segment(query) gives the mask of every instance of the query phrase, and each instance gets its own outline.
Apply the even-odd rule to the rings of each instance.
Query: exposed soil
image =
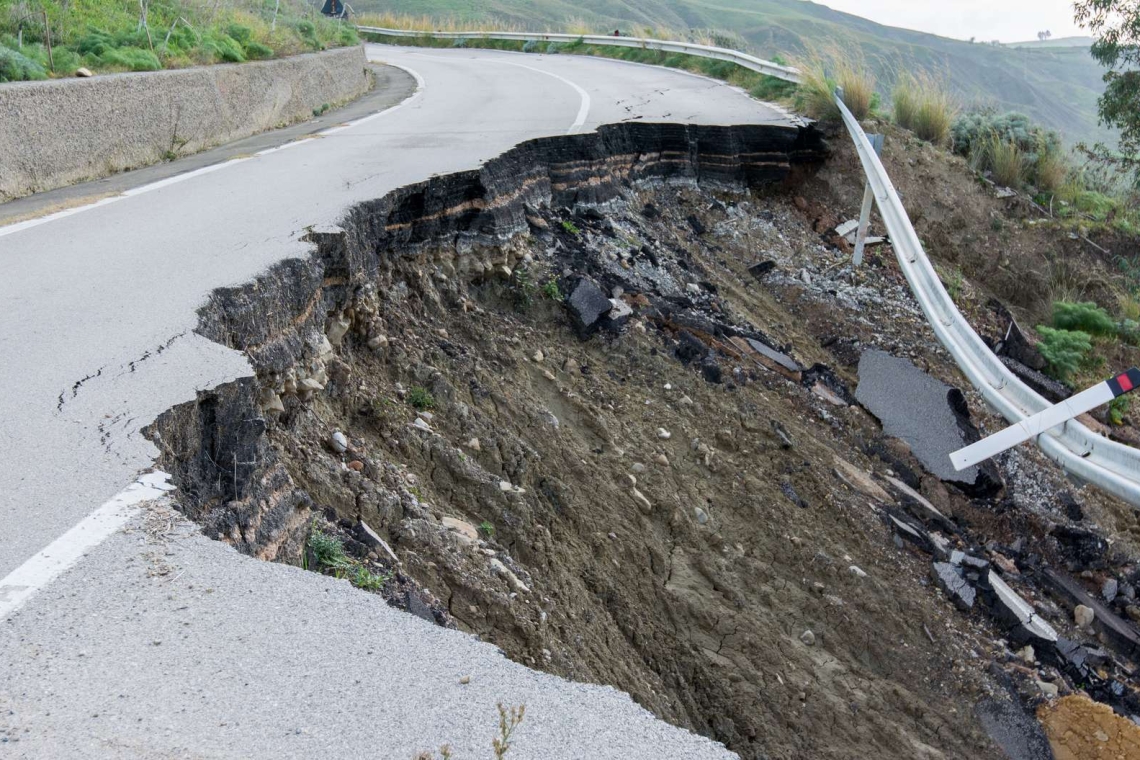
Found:
[[[1027,661],[1007,629],[979,612],[960,613],[931,580],[930,550],[905,541],[892,517],[985,558],[1060,631],[1084,641],[1069,612],[1045,596],[1035,570],[1052,565],[1080,573],[1090,589],[1110,577],[1134,585],[1140,525],[1130,507],[1068,481],[1033,448],[1022,447],[999,459],[999,493],[975,498],[936,479],[854,399],[859,358],[866,348],[888,350],[958,388],[964,382],[922,319],[888,248],[877,249],[858,276],[846,266],[843,244],[829,236],[858,169],[842,152],[813,177],[825,151],[811,131],[690,130],[641,126],[604,135],[530,144],[462,181],[444,179],[353,210],[343,235],[318,236],[313,260],[283,265],[252,286],[219,292],[202,314],[202,333],[250,354],[259,378],[214,391],[166,416],[153,429],[186,496],[183,508],[212,535],[266,559],[300,563],[312,527],[341,536],[349,552],[375,572],[392,572],[379,594],[418,615],[492,640],[512,659],[570,678],[614,685],[668,721],[716,738],[746,758],[1003,758],[974,712],[979,703],[1035,704],[1080,687],[1060,666]],[[1129,660],[1109,655],[1093,684],[1122,711],[1135,701]],[[983,332],[1005,329],[983,294],[969,289],[961,300]],[[594,323],[575,310],[580,286],[621,303]],[[952,202],[926,211],[929,235],[958,228]],[[1113,550],[1079,558],[1085,529],[1111,537]],[[969,392],[968,408],[983,430],[999,424]],[[946,517],[934,522],[905,488],[915,489]]]

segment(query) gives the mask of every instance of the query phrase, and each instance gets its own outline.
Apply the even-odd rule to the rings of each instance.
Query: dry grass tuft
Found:
[[[815,50],[795,64],[801,73],[802,81],[798,88],[795,101],[797,109],[810,117],[823,121],[838,121],[841,113],[833,100],[836,87],[842,88],[844,103],[857,119],[862,120],[870,115],[875,92],[875,81],[865,61],[859,54],[833,47]]]
[[[920,138],[938,146],[944,146],[949,143],[952,125],[958,109],[953,99],[942,82],[928,73],[913,74],[907,73],[900,78],[892,93],[895,121],[901,126],[913,132]]]

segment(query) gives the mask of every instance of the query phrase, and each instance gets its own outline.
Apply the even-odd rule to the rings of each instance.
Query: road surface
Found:
[[[720,83],[674,71],[591,58],[369,46],[370,58],[403,68],[418,81],[419,91],[400,105],[345,128],[259,156],[174,177],[87,208],[0,229],[0,356],[0,462],[0,757],[406,757],[448,741],[463,758],[486,757],[498,700],[529,705],[517,757],[722,757],[723,748],[659,722],[613,689],[573,684],[509,663],[491,647],[387,608],[379,599],[317,574],[248,559],[173,519],[160,531],[136,515],[123,532],[116,522],[80,523],[150,466],[157,452],[138,432],[168,407],[192,399],[197,391],[252,373],[242,355],[195,336],[196,310],[214,288],[243,283],[281,259],[306,255],[306,228],[332,228],[350,205],[436,174],[472,168],[526,139],[585,131],[624,119],[721,124],[788,121],[786,116]],[[104,533],[109,535],[63,576],[35,590],[52,560],[36,553],[80,550]],[[173,571],[155,575],[156,561]]]

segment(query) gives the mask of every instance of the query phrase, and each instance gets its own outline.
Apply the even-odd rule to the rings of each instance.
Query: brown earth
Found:
[[[1073,485],[1034,448],[1022,447],[999,460],[1006,489],[996,498],[972,498],[934,478],[853,399],[859,356],[867,347],[887,350],[961,389],[965,383],[926,325],[887,247],[875,251],[863,272],[853,273],[827,232],[862,194],[854,165],[841,147],[827,167],[798,186],[743,193],[673,182],[628,183],[602,205],[527,207],[528,231],[496,243],[422,240],[413,255],[391,256],[323,318],[314,305],[349,279],[334,267],[312,275],[315,290],[300,316],[273,322],[281,334],[316,319],[329,339],[309,368],[284,371],[254,349],[267,417],[275,468],[257,475],[272,497],[255,503],[256,521],[241,517],[243,490],[189,510],[215,535],[272,560],[299,562],[310,525],[341,537],[349,551],[374,571],[393,573],[380,593],[401,607],[492,641],[513,659],[569,678],[614,685],[666,720],[720,740],[745,758],[1001,758],[973,713],[981,700],[1014,698],[1032,706],[1044,700],[1042,682],[1068,694],[1076,687],[1054,668],[1022,660],[988,617],[959,613],[930,580],[930,555],[900,540],[886,522],[887,509],[898,515],[909,503],[884,475],[909,483],[954,522],[950,544],[1005,560],[1004,575],[1056,629],[1080,638],[1068,612],[1046,598],[1004,554],[1021,539],[1023,558],[1062,564],[1070,557],[1049,533],[1076,520],[1113,538],[1113,573],[1134,571],[1140,528],[1134,511],[1097,491]],[[951,242],[965,225],[987,246],[1003,243],[976,228],[996,204],[969,180],[956,180],[919,222],[921,235]],[[632,307],[633,315],[583,339],[562,301],[585,273]],[[1005,293],[1019,276],[962,243],[957,261],[978,263],[981,280]],[[777,369],[725,334],[724,326],[785,352],[806,372]],[[960,302],[982,331],[1003,329],[980,290],[966,284]],[[940,161],[918,151],[918,158],[887,157],[909,204],[920,200],[903,165]],[[999,423],[967,392],[976,422],[992,431]],[[359,522],[369,525],[394,551],[363,539]],[[748,271],[761,260],[775,264],[761,282]],[[338,453],[330,440],[335,430],[346,434],[347,450]],[[325,380],[308,392],[297,386],[304,374]],[[239,517],[210,517],[221,506]],[[1031,310],[1028,296],[1010,306]],[[953,161],[937,169],[953,178]]]
[[[1126,719],[1114,714],[1110,708],[1079,695],[1074,695],[1040,707],[1038,713],[1054,752],[1057,760],[1114,760],[1140,757],[1140,727]]]

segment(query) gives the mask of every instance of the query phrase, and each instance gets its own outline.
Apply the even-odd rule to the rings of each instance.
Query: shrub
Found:
[[[260,60],[272,58],[274,54],[273,49],[268,46],[256,41],[250,41],[244,45],[244,51],[247,59],[254,60]]]
[[[1042,339],[1036,346],[1047,362],[1049,374],[1060,381],[1066,381],[1080,369],[1092,347],[1090,334],[1084,332],[1050,328],[1045,326],[1038,326],[1037,330]]]
[[[1117,334],[1118,326],[1105,310],[1093,302],[1071,302],[1059,301],[1054,304],[1053,317],[1053,326],[1059,330],[1078,331],[1096,336],[1113,336]]]
[[[1020,165],[1018,183],[1001,182],[1014,187],[1026,176],[1035,180],[1055,183],[1060,186],[1067,171],[1062,155],[1061,142],[1057,133],[1032,124],[1025,115],[1013,112],[999,115],[986,111],[967,113],[955,120],[951,130],[954,151],[969,158],[975,170],[989,169],[998,175],[998,167],[994,166],[994,159],[1006,161],[1001,168],[1007,179],[1011,178],[1014,164]],[[1045,162],[1042,168],[1038,167],[1039,162]]]
[[[1051,193],[1058,191],[1066,182],[1069,172],[1069,167],[1060,149],[1042,144],[1038,148],[1036,162],[1034,168],[1034,184],[1041,190]]]
[[[47,72],[37,62],[18,52],[0,45],[0,82],[36,80],[42,80],[47,78]]]
[[[236,23],[232,23],[227,25],[224,29],[225,34],[241,45],[244,46],[252,40],[252,31],[249,27]]]
[[[319,568],[340,569],[347,569],[352,563],[346,552],[342,541],[338,538],[325,533],[319,529],[313,528],[307,543],[308,548]]]
[[[407,402],[414,408],[420,411],[426,411],[435,408],[435,400],[431,393],[422,387],[416,386],[409,390],[407,398]]]
[[[802,80],[797,89],[794,101],[796,108],[812,118],[822,121],[838,121],[841,117],[834,95],[836,87],[842,87],[844,103],[858,120],[865,119],[871,112],[875,95],[874,80],[862,58],[838,49],[830,49],[812,53],[808,59],[798,62]]]
[[[949,142],[952,124],[956,110],[953,100],[944,86],[930,75],[908,75],[901,78],[892,95],[895,119],[899,125],[915,133],[919,138],[937,145],[943,145]]]
[[[992,133],[982,147],[985,165],[992,171],[995,182],[1004,186],[1016,188],[1021,186],[1026,166],[1026,161],[1023,151],[1016,142],[1003,137],[997,133]]]
[[[101,56],[98,56],[98,60],[105,65],[123,68],[132,71],[156,71],[162,68],[161,63],[152,51],[131,47],[107,49]]]
[[[246,61],[245,54],[238,42],[227,35],[214,32],[207,32],[203,37],[200,48],[208,55],[211,60],[238,63]]]

